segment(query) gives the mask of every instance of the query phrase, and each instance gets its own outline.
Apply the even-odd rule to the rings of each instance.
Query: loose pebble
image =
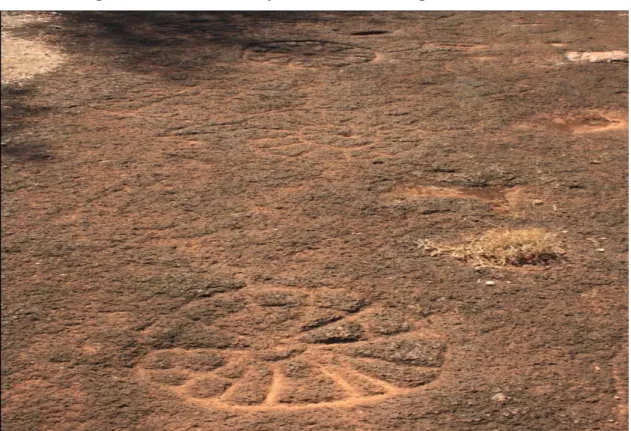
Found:
[[[509,397],[503,393],[498,393],[492,397],[492,400],[499,403],[505,403],[509,401],[510,399],[510,397]]]
[[[533,200],[533,205],[542,205],[544,203],[543,200],[540,200],[536,199],[538,200]]]
[[[496,283],[493,281],[487,281],[486,280],[485,285],[490,286],[494,286]]]
[[[597,248],[599,249],[595,249],[600,252],[605,252],[605,249],[603,248]]]

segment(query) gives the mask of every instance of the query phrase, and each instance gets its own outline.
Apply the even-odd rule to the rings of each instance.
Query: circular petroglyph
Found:
[[[584,110],[560,116],[542,115],[535,117],[534,121],[517,125],[519,129],[551,130],[557,132],[564,132],[578,134],[586,134],[628,130],[628,113],[623,111],[603,110]]]
[[[153,349],[137,366],[138,377],[145,383],[177,396],[184,401],[208,408],[257,411],[349,406],[380,401],[390,397],[416,390],[437,379],[444,360],[446,345],[441,336],[432,332],[423,322],[409,320],[396,310],[368,303],[344,289],[318,289],[314,291],[283,287],[258,287],[222,293],[190,302],[175,315],[159,321],[144,331],[145,340]]]
[[[253,152],[266,156],[272,156],[291,160],[308,155],[313,152],[320,153],[325,152],[340,160],[348,161],[355,157],[371,153],[379,142],[358,126],[349,124],[335,125],[314,118],[297,125],[291,125],[292,128],[271,130],[249,141],[249,145]],[[277,122],[277,117],[269,117],[269,123]]]
[[[341,67],[369,62],[375,59],[375,54],[369,49],[348,44],[315,40],[304,40],[302,41],[280,41],[263,43],[251,46],[245,49],[244,55],[247,60],[257,62],[286,66],[311,67]]]
[[[565,117],[554,118],[551,122],[551,127],[560,130],[575,133],[584,133],[603,132],[615,130],[625,130],[629,127],[626,113],[614,112],[601,112],[592,110],[579,113]]]

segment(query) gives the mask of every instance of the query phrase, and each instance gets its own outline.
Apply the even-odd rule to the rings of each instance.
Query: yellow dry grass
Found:
[[[491,229],[480,236],[467,242],[453,245],[439,244],[426,240],[419,241],[418,244],[432,255],[447,255],[460,260],[472,262],[479,267],[502,267],[508,265],[518,266],[527,265],[538,265],[545,264],[550,261],[560,259],[564,253],[556,234],[537,228],[528,229]]]

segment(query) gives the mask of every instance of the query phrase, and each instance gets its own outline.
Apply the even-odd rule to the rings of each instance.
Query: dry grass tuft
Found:
[[[560,259],[564,253],[556,234],[538,228],[530,229],[494,229],[486,232],[481,236],[463,244],[449,245],[436,244],[428,240],[420,240],[417,244],[433,256],[438,255],[448,255],[457,259],[472,262],[479,267],[500,267],[508,265],[518,266],[527,265],[544,265],[551,261]]]

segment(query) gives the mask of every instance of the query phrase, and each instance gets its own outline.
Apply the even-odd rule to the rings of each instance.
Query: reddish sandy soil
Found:
[[[558,431],[627,430],[627,286],[628,62],[627,13],[66,13],[10,31],[12,37],[49,43],[63,53],[66,63],[54,71],[2,87],[2,376],[3,424],[7,430],[418,431]],[[421,238],[450,243],[495,227],[540,227],[560,234],[566,260],[543,268],[479,269],[446,256],[431,256],[416,245]],[[617,51],[613,60],[600,52]]]

